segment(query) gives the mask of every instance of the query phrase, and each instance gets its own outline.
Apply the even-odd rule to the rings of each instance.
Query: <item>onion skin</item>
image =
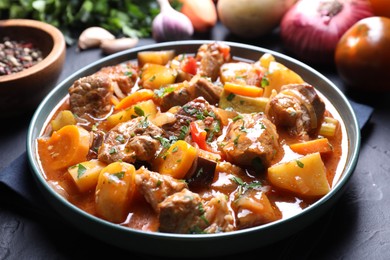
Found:
[[[330,63],[334,61],[334,53],[338,42],[342,35],[354,24],[360,20],[367,17],[373,16],[372,9],[369,0],[332,0],[327,2],[337,2],[342,5],[336,8],[334,14],[327,15],[319,11],[320,3],[325,0],[300,0],[290,9],[286,13],[281,22],[280,29],[280,33],[286,49],[298,58],[304,61],[314,63]]]
[[[249,39],[253,39],[264,36],[272,32],[279,24],[284,14],[295,2],[295,0],[218,0],[217,5],[217,14],[222,24],[228,28],[231,33],[242,38]]]

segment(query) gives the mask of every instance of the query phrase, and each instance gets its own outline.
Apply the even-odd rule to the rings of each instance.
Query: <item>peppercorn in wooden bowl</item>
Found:
[[[49,24],[35,20],[23,19],[9,19],[7,20],[0,20],[0,117],[3,118],[22,114],[33,111],[40,102],[56,83],[61,72],[65,60],[66,48],[65,40],[63,34],[55,27]]]

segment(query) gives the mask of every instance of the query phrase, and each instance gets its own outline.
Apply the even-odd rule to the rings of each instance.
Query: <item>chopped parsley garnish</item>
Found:
[[[200,113],[202,114],[199,110],[193,107],[191,107],[187,105],[188,106],[183,106],[183,109],[187,114],[192,115]]]
[[[162,145],[164,149],[168,149],[171,145],[171,144],[170,140],[169,140],[166,138],[159,136],[155,137],[154,138],[158,140],[159,140],[160,144]]]
[[[262,183],[259,181],[254,181],[250,183],[248,183],[244,181],[240,178],[236,176],[234,176],[230,179],[233,181],[239,186],[238,189],[238,196],[240,196],[246,192],[247,190],[251,189],[255,189],[262,186]]]
[[[234,123],[235,121],[236,123],[236,121],[241,119],[244,117],[242,115],[238,115],[232,119]]]
[[[109,154],[116,154],[117,152],[116,148],[114,147],[112,147],[109,152]]]
[[[115,140],[118,141],[118,142],[123,144],[125,141],[124,136],[123,135],[119,135],[117,136],[116,136]]]
[[[304,166],[304,165],[301,161],[297,159],[296,162],[298,167],[303,168]]]
[[[117,181],[123,179],[123,178],[125,174],[125,172],[123,171],[119,171],[121,172],[114,173],[109,175],[109,180],[112,181]]]
[[[164,87],[156,90],[154,92],[156,96],[161,98],[162,97],[167,94],[173,92],[176,88],[172,86],[168,87]]]
[[[189,131],[190,130],[188,126],[182,126],[180,129],[180,133],[178,137],[179,140],[183,140],[187,135]]]
[[[142,108],[138,106],[134,106],[134,112],[139,116],[145,116],[145,114]]]
[[[133,72],[131,71],[127,71],[123,74],[125,74],[125,76],[132,77],[133,76]]]
[[[87,168],[80,163],[77,165],[78,170],[77,168],[77,176],[78,180],[80,178],[86,173],[87,169]]]
[[[263,88],[269,85],[269,81],[267,77],[264,75],[261,80],[261,87]]]
[[[150,80],[148,81],[152,82],[156,79],[156,75],[154,75],[148,79]]]
[[[148,117],[147,116],[145,117],[141,120],[140,120],[139,124],[141,128],[147,128],[149,125]]]
[[[231,101],[235,98],[235,94],[231,93],[225,98],[229,101]]]
[[[237,135],[233,141],[234,145],[237,146],[238,144],[238,142],[240,135]]]

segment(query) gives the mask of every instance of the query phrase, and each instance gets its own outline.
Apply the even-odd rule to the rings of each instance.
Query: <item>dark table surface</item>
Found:
[[[271,256],[275,259],[390,259],[390,140],[389,136],[390,124],[390,94],[370,94],[368,89],[360,92],[348,90],[338,76],[334,66],[319,66],[309,64],[333,81],[350,99],[373,107],[374,111],[371,118],[362,131],[362,140],[359,161],[345,192],[333,208],[313,224],[291,237],[268,246],[239,254],[238,257],[254,257]],[[45,213],[35,208],[14,192],[0,183],[0,259],[72,259],[102,257],[118,258],[122,257],[138,259],[156,259],[156,257],[136,254],[106,244],[93,238],[56,218],[49,217]],[[24,115],[2,120],[0,131],[0,169],[1,171],[26,150],[26,141],[27,131],[33,112]],[[217,25],[210,33],[194,35],[194,39],[208,39],[234,41],[251,44],[288,54],[284,49],[276,31],[270,35],[252,40],[239,39],[229,34],[222,25]],[[66,63],[59,80],[61,81],[84,66],[102,57],[102,53],[97,49],[79,52],[74,45],[67,48]],[[155,43],[152,39],[141,39],[139,45]]]

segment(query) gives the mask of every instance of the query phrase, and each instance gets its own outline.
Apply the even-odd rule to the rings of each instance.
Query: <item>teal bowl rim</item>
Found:
[[[114,224],[89,214],[76,207],[56,192],[48,185],[37,164],[37,157],[35,153],[35,139],[41,132],[42,121],[41,114],[49,115],[59,101],[52,104],[50,104],[51,99],[60,100],[66,95],[56,98],[57,93],[68,86],[82,74],[87,75],[96,71],[96,69],[109,64],[117,64],[116,60],[120,59],[126,61],[122,58],[140,51],[151,50],[194,47],[206,43],[217,42],[213,40],[189,40],[182,41],[159,43],[142,46],[116,53],[98,60],[72,74],[55,87],[44,99],[37,108],[31,120],[27,136],[27,153],[30,167],[33,175],[40,189],[51,202],[54,207],[64,207],[85,220],[97,225],[101,225],[121,235],[125,234],[159,241],[182,241],[184,245],[188,242],[215,241],[220,240],[225,241],[236,240],[251,234],[256,236],[256,233],[271,232],[273,228],[279,232],[286,226],[296,222],[301,223],[299,227],[292,228],[292,231],[281,234],[278,238],[270,239],[268,243],[259,244],[259,247],[275,242],[287,237],[309,225],[329,209],[332,204],[339,198],[355,169],[358,160],[361,140],[360,130],[356,116],[348,100],[338,87],[320,73],[311,67],[295,59],[281,53],[264,48],[246,44],[226,41],[218,41],[228,44],[232,49],[232,55],[235,49],[250,53],[270,53],[275,56],[276,60],[287,66],[291,64],[301,68],[314,76],[318,80],[323,81],[330,91],[340,99],[340,105],[345,111],[338,111],[342,117],[345,113],[349,118],[349,123],[346,127],[348,134],[349,150],[345,167],[342,176],[330,192],[297,215],[259,226],[232,232],[213,234],[172,234],[137,230]],[[216,251],[205,253],[209,255],[221,255],[225,253]],[[129,250],[144,252],[146,250],[130,246]],[[165,252],[157,255],[175,256],[176,255]],[[247,245],[244,250],[254,249],[254,245]],[[151,250],[146,249],[147,253],[155,254]],[[352,143],[350,139],[351,135],[355,137]],[[77,227],[83,230],[77,223],[73,223]],[[50,105],[50,111],[44,111]],[[102,238],[106,242],[110,242]],[[322,92],[326,96],[328,95]]]

